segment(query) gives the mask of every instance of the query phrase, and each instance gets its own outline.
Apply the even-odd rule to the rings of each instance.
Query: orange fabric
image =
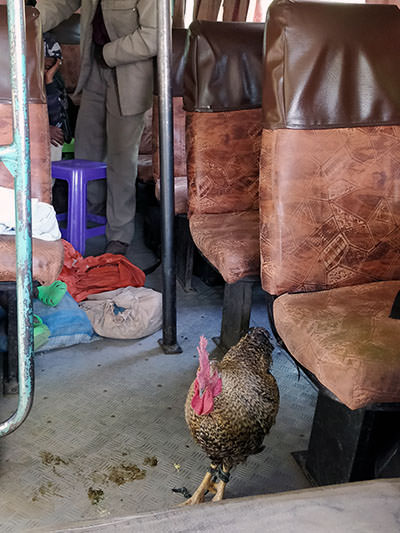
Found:
[[[396,296],[400,289],[400,281],[384,281],[309,293],[285,294],[277,298],[274,303],[274,319],[277,331],[291,354],[297,361],[315,375],[319,381],[350,409],[357,409],[373,403],[386,402],[400,402],[400,320],[389,318],[392,306]]]
[[[145,275],[143,271],[134,265],[123,255],[105,254],[96,257],[90,256],[84,258],[80,253],[75,250],[71,244],[63,239],[64,253],[64,266],[58,278],[66,283],[68,291],[78,303],[86,298],[90,294],[95,294],[106,291],[129,286],[138,287],[143,287],[145,280]]]

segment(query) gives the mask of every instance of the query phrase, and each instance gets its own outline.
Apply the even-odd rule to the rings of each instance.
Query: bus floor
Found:
[[[33,408],[26,422],[12,434],[0,440],[0,532],[28,531],[32,528],[49,531],[81,520],[120,517],[151,511],[173,508],[183,501],[183,495],[172,492],[173,488],[185,487],[191,492],[202,478],[209,461],[200,448],[192,441],[185,422],[183,410],[187,391],[197,369],[196,347],[201,334],[209,339],[209,350],[216,347],[210,339],[218,335],[221,317],[223,287],[209,287],[194,276],[194,291],[186,293],[177,285],[178,341],[184,353],[173,355],[164,354],[158,344],[161,332],[140,340],[122,341],[108,339],[40,354],[35,357],[35,396]],[[309,487],[309,483],[292,457],[291,452],[306,449],[317,393],[302,376],[299,381],[297,369],[283,353],[275,349],[273,371],[280,389],[281,404],[276,424],[265,440],[265,450],[236,468],[227,487],[226,498],[281,492]],[[136,236],[128,252],[130,260],[144,269],[156,261],[154,256],[144,245],[139,215]],[[250,325],[267,327],[266,310],[262,291],[259,286],[255,291]],[[16,397],[0,396],[0,415],[3,420],[15,409]],[[146,279],[146,286],[161,291],[161,272],[160,267]],[[88,254],[99,253],[104,245],[104,237],[96,237],[89,242]]]

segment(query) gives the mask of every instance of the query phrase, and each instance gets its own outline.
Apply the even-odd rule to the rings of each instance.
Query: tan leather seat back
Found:
[[[183,85],[184,63],[184,54],[187,32],[185,28],[172,28],[172,63],[171,67],[172,83],[174,140],[174,177],[186,177],[186,158],[185,135],[185,114],[183,108]],[[153,103],[153,125],[152,129],[153,147],[153,177],[155,181],[160,180],[159,159],[159,155],[158,92],[157,87],[155,87],[155,93]]]
[[[258,209],[258,173],[261,132],[262,55],[263,25],[252,23],[224,23],[204,21],[195,21],[190,26],[190,39],[184,77],[184,108],[186,112],[186,141],[189,196],[189,214],[214,214]]]
[[[398,67],[400,43],[400,11],[394,6],[354,4],[303,3],[280,0],[271,5],[266,27],[266,50],[263,87],[263,132],[260,174],[261,241],[263,289],[273,294],[318,290],[382,280],[400,279],[400,71]]]
[[[26,7],[27,65],[28,93],[30,140],[31,158],[31,183],[32,197],[40,198],[42,201],[51,202],[50,146],[47,108],[44,83],[43,44],[39,14],[35,8]],[[10,144],[12,140],[12,113],[10,75],[10,56],[8,39],[6,6],[0,6],[0,141],[0,145]],[[9,188],[14,188],[14,179],[4,162],[0,162],[0,185]]]

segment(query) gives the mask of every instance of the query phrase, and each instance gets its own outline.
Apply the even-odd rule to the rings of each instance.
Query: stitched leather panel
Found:
[[[351,409],[357,409],[376,402],[400,402],[400,359],[399,355],[400,333],[400,320],[391,319],[389,316],[395,297],[400,289],[400,281],[387,281],[305,294],[286,294],[279,297],[274,303],[274,317],[277,331],[294,358],[316,376],[319,381]]]
[[[41,28],[39,17],[39,12],[34,8],[30,7],[26,7],[26,65],[28,84],[28,100],[31,102],[46,102],[44,82],[44,75],[43,48]],[[10,60],[8,36],[7,9],[5,5],[0,5],[0,48],[1,52],[0,57],[0,103],[11,103]]]
[[[47,241],[36,239],[32,239],[32,257],[33,279],[44,285],[48,285],[54,282],[57,278],[63,266],[64,258],[64,250],[61,239],[56,241]],[[0,238],[0,281],[16,281],[16,258],[15,237],[2,235]]]
[[[262,94],[262,72],[264,24],[243,22],[217,22],[202,20],[195,20],[190,26],[188,47],[184,78],[184,107],[186,111],[197,111],[210,112],[230,110],[247,109],[261,106]]]
[[[260,271],[259,238],[259,215],[257,209],[252,211],[214,214],[196,214],[191,216],[189,223],[193,240],[199,250],[220,273],[227,283],[234,283],[248,276],[258,276]]]
[[[173,120],[174,160],[174,177],[186,176],[187,172],[186,165],[186,153],[185,130],[185,111],[183,110],[182,97],[173,97]],[[160,180],[159,157],[159,129],[158,106],[158,96],[154,96],[153,101],[153,176],[155,181]]]
[[[187,31],[185,28],[172,28],[172,47],[171,70],[171,85],[172,95],[175,97],[183,97],[183,85],[185,62],[185,50]],[[158,84],[156,83],[154,87],[154,94],[158,96]]]
[[[188,193],[187,192],[187,176],[183,176],[179,177],[174,177],[174,195],[175,207],[174,211],[176,215],[179,214],[186,214],[187,212]],[[160,180],[157,180],[155,186],[155,195],[158,200],[160,200]]]
[[[151,108],[145,112],[144,117],[144,127],[139,148],[139,154],[152,155],[153,146],[152,145],[153,141],[152,120],[152,114],[153,112]]]
[[[214,113],[187,113],[186,132],[187,164],[189,195],[189,214],[220,213],[258,209],[258,186],[259,160],[261,136],[261,109],[256,109],[243,110]]]
[[[382,280],[400,279],[400,126],[384,126],[380,127],[322,130],[263,130],[260,173],[260,199],[262,275],[263,288],[271,294],[317,290]]]
[[[29,117],[31,160],[31,185],[32,197],[37,198],[44,202],[51,203],[50,149],[50,143],[47,104],[33,104],[29,103]],[[10,143],[12,139],[12,110],[9,104],[0,103],[0,145]],[[0,185],[5,187],[14,188],[14,182],[13,177],[3,162],[0,162]]]
[[[295,128],[312,129],[334,127],[347,127],[400,124],[400,71],[397,67],[400,44],[400,12],[397,6],[315,2],[294,2],[290,0],[272,2],[267,19],[263,89],[264,129]]]
[[[144,183],[148,182],[151,183],[153,182],[152,161],[152,156],[148,154],[141,154],[139,153],[138,157],[137,176],[140,181]]]
[[[61,46],[63,59],[63,63],[60,67],[60,72],[64,81],[65,86],[66,90],[69,95],[73,94],[76,88],[79,77],[80,69],[80,50],[79,45],[62,44]]]
[[[56,27],[51,30],[51,32],[56,40],[62,45],[66,44],[71,45],[78,45],[78,50],[80,43],[80,14],[75,13],[67,19],[63,21]]]

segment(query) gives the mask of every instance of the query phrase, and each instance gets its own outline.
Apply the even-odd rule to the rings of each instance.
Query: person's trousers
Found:
[[[136,183],[138,152],[144,125],[144,113],[133,115],[123,116],[120,111],[118,91],[114,69],[107,69],[100,67],[95,63],[88,81],[83,91],[77,122],[75,136],[75,158],[107,162],[107,183],[103,180],[93,181],[88,184],[88,211],[95,214],[104,214],[105,204],[107,218],[106,237],[108,241],[115,240],[130,244],[134,234],[134,223],[136,207]]]

